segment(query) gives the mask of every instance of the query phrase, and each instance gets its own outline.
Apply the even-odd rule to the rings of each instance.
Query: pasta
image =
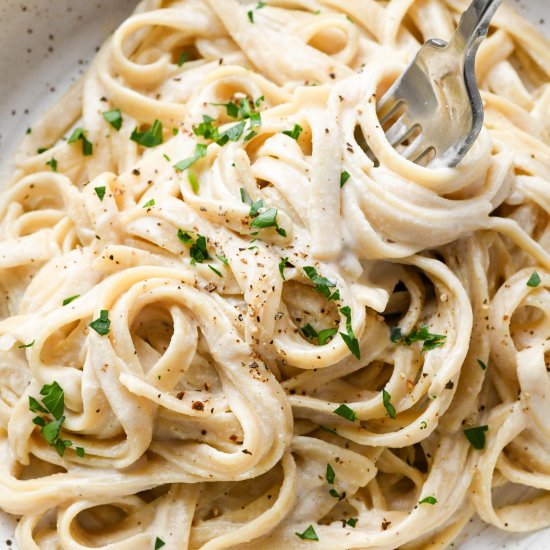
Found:
[[[87,75],[27,133],[0,202],[0,509],[20,517],[15,536],[20,549],[276,549],[443,548],[449,546],[474,514],[500,529],[523,533],[550,526],[550,390],[548,354],[550,346],[550,44],[508,7],[501,7],[479,52],[477,70],[486,111],[485,127],[473,148],[457,169],[435,169],[410,163],[388,144],[376,114],[376,102],[428,37],[449,38],[467,2],[460,0],[276,0],[250,4],[230,0],[144,0],[103,46]],[[500,486],[520,485],[528,492],[502,504],[496,497]]]

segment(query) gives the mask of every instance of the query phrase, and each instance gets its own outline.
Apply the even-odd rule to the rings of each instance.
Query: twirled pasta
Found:
[[[87,75],[31,129],[16,158],[16,169],[0,200],[0,508],[21,518],[15,536],[21,549],[275,548],[442,548],[450,544],[473,514],[502,529],[521,532],[550,526],[550,435],[545,420],[550,410],[548,368],[550,289],[550,45],[506,6],[499,11],[479,54],[477,70],[486,110],[486,125],[471,152],[457,169],[434,169],[410,163],[388,144],[376,114],[376,101],[428,37],[449,37],[466,2],[461,0],[272,0],[260,4],[223,0],[145,0],[104,45]],[[500,506],[492,491],[508,481],[534,490],[527,499]]]

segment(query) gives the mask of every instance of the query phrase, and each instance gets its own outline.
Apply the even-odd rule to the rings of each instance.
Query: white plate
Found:
[[[0,99],[0,187],[5,176],[11,168],[11,159],[27,128],[85,71],[97,48],[103,41],[132,10],[137,0],[92,0],[87,2],[70,0],[0,0]],[[505,548],[512,550],[550,550],[550,530],[527,535],[511,535],[483,525],[479,522],[473,522],[453,547],[462,550],[495,550]],[[531,20],[550,37],[550,5],[547,0],[513,0],[512,4]],[[0,512],[0,548],[9,539],[13,539],[15,522]]]

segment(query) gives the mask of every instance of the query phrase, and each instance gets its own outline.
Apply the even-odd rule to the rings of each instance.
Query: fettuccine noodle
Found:
[[[505,5],[500,9],[479,52],[477,70],[486,111],[485,128],[458,169],[436,169],[411,163],[389,144],[376,115],[376,102],[428,38],[449,39],[467,2],[460,0],[274,0],[252,4],[233,0],[144,0],[101,49],[88,74],[28,131],[0,203],[0,508],[19,519],[15,538],[20,549],[274,549],[445,548],[475,514],[503,531],[524,532],[550,526],[550,364],[550,44]],[[525,495],[501,505],[493,493],[508,482],[526,488]]]

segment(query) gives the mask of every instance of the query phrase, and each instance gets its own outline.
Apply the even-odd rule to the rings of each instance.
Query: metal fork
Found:
[[[456,32],[448,43],[439,39],[431,39],[422,46],[413,61],[382,98],[377,107],[379,120],[383,127],[397,117],[386,132],[387,139],[403,156],[416,163],[437,167],[453,167],[459,164],[474,143],[482,128],[484,117],[483,106],[475,74],[475,58],[479,45],[486,36],[490,21],[503,0],[474,0],[461,18]]]

